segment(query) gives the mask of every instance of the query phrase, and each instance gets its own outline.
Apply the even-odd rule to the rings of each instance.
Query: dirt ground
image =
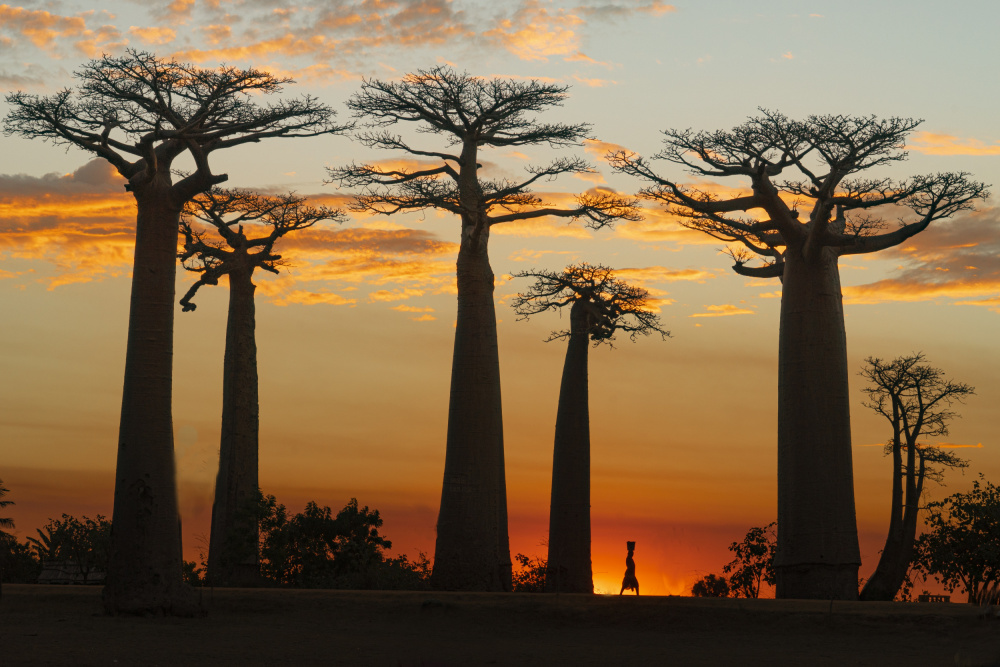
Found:
[[[99,588],[7,584],[0,602],[0,666],[13,667],[24,665],[193,665],[345,665],[399,667],[444,667],[472,665],[705,665],[904,666],[941,665],[1000,667],[1000,618],[993,611],[962,604],[870,603],[564,595],[282,590],[270,589],[202,589],[207,615],[198,619],[110,617],[101,613]]]

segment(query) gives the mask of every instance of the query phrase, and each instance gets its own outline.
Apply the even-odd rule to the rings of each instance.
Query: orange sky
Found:
[[[600,173],[539,184],[543,199],[557,204],[593,186],[632,193],[642,185],[611,174],[601,157],[606,149],[623,148],[651,155],[665,127],[730,128],[765,106],[798,118],[812,112],[899,115],[927,118],[908,143],[909,160],[892,167],[891,176],[964,169],[983,181],[1000,184],[999,94],[978,71],[998,47],[985,27],[1000,21],[1000,9],[961,27],[962,40],[946,40],[955,13],[921,4],[897,35],[881,8],[864,5],[871,22],[857,22],[859,7],[798,13],[725,1],[709,7],[630,0],[572,5],[534,0],[492,6],[464,0],[319,5],[196,0],[150,9],[118,1],[101,11],[73,1],[48,9],[0,6],[0,87],[48,93],[73,83],[68,74],[92,54],[137,46],[211,65],[260,66],[298,78],[287,94],[313,93],[340,110],[362,76],[389,77],[447,61],[476,74],[543,78],[573,85],[568,101],[544,117],[553,122],[592,122],[594,141],[561,152],[544,147],[484,154],[484,173],[491,178],[518,177],[525,166],[572,154],[592,160]],[[591,362],[595,582],[598,590],[618,592],[626,540],[637,540],[636,562],[643,593],[679,593],[729,560],[728,543],[775,518],[776,360],[780,283],[738,278],[716,240],[684,229],[671,217],[651,207],[643,221],[597,232],[562,220],[541,220],[494,228],[490,250],[496,276],[512,551],[544,556],[555,408],[564,347],[541,340],[564,324],[552,313],[517,322],[509,298],[527,285],[508,276],[529,268],[558,269],[574,261],[604,262],[653,292],[671,337],[592,351]],[[431,552],[442,470],[453,327],[456,224],[449,216],[431,212],[397,219],[354,215],[344,226],[322,226],[285,238],[277,248],[293,266],[257,279],[262,486],[295,512],[309,499],[339,509],[352,497],[381,511],[396,553]],[[0,333],[0,468],[21,537],[59,513],[109,514],[124,355],[135,204],[107,165],[77,151],[7,136],[0,137],[0,297],[6,323]],[[938,224],[896,249],[842,261],[850,366],[857,371],[869,354],[888,358],[919,351],[953,378],[977,387],[946,439],[971,460],[970,470],[929,491],[933,499],[968,487],[977,472],[999,481],[1000,357],[1000,213],[994,197],[979,212]],[[174,420],[185,555],[196,559],[207,535],[219,430],[226,296],[225,285],[199,292],[199,309],[176,317]],[[337,137],[246,146],[212,158],[215,170],[230,173],[229,185],[303,194],[321,204],[344,206],[347,194],[323,183],[325,168],[356,160],[398,162],[406,156],[379,154]],[[855,472],[863,576],[872,569],[886,523],[890,470],[877,445],[889,436],[885,423],[861,405],[860,378],[851,376]],[[747,188],[745,182],[691,183],[723,194]],[[875,62],[895,77],[844,77]],[[434,136],[413,135],[414,143],[434,148]],[[938,83],[937,95],[921,93],[928,77]],[[178,297],[194,278],[179,272]]]

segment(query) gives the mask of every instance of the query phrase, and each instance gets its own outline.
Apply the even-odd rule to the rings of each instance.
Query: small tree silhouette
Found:
[[[206,579],[212,585],[251,586],[259,583],[257,523],[250,514],[239,509],[255,502],[258,492],[259,406],[253,272],[259,268],[276,274],[285,260],[273,251],[275,244],[286,234],[308,228],[323,220],[342,222],[345,217],[341,211],[324,207],[306,206],[305,199],[292,194],[264,196],[245,191],[214,189],[189,202],[180,220],[180,230],[184,240],[184,250],[178,255],[187,270],[200,273],[200,277],[180,300],[184,311],[194,311],[197,305],[191,301],[201,286],[218,284],[220,278],[227,275],[230,291],[224,365],[222,422],[219,467],[216,482]],[[198,223],[216,231],[219,238],[211,238]]]
[[[925,578],[931,574],[951,592],[960,587],[966,589],[968,602],[975,604],[995,604],[1000,586],[1000,488],[988,481],[980,474],[969,492],[953,494],[940,501],[928,503],[927,531],[918,538],[915,545],[917,569],[921,570]]]
[[[15,523],[13,519],[9,517],[0,517],[0,550],[7,550],[8,544],[16,541],[15,536],[5,531],[15,529]],[[3,484],[2,478],[0,481],[0,510],[15,504],[15,502],[4,497],[10,492]],[[2,587],[3,573],[2,562],[0,562],[0,598],[2,598]]]
[[[903,585],[914,556],[914,547],[920,503],[925,479],[940,482],[945,468],[966,468],[969,462],[939,447],[919,442],[920,438],[947,435],[949,421],[958,415],[949,408],[975,393],[972,386],[945,379],[943,371],[924,363],[925,355],[919,353],[900,357],[887,362],[875,357],[867,358],[860,375],[871,383],[862,390],[869,396],[865,405],[884,417],[892,425],[893,435],[885,447],[885,454],[892,457],[892,491],[888,534],[876,569],[860,591],[861,600],[893,600]]]
[[[730,592],[729,584],[725,577],[710,573],[698,581],[693,584],[691,591],[692,596],[697,597],[711,597],[724,598],[729,596]]]
[[[44,96],[15,92],[5,96],[11,109],[4,121],[4,132],[74,146],[104,158],[124,177],[137,205],[136,237],[117,462],[112,541],[104,604],[110,613],[194,614],[200,606],[182,582],[182,556],[173,448],[172,401],[173,326],[178,218],[186,201],[229,178],[212,172],[208,158],[216,151],[273,137],[308,137],[343,132],[347,127],[333,124],[334,110],[309,96],[261,105],[262,96],[277,93],[289,80],[259,70],[228,67],[205,69],[129,49],[123,56],[106,55],[91,61],[75,74],[80,86]],[[186,152],[194,161],[195,170],[174,182],[173,162]]]
[[[443,147],[417,148],[390,131],[373,129],[357,136],[366,146],[402,152],[431,163],[413,168],[389,168],[370,163],[329,170],[332,180],[359,190],[353,209],[386,215],[435,208],[459,217],[461,240],[457,261],[457,308],[444,474],[432,579],[434,588],[460,590],[511,590],[511,564],[509,547],[499,367],[494,300],[494,275],[487,255],[490,232],[495,225],[550,216],[585,220],[596,228],[620,219],[638,219],[633,200],[607,191],[578,194],[574,207],[551,207],[529,190],[533,183],[569,173],[588,173],[594,170],[580,158],[560,158],[545,166],[531,166],[522,181],[482,179],[480,153],[485,148],[507,148],[545,144],[555,148],[575,145],[588,135],[587,124],[541,123],[529,115],[562,103],[568,87],[539,81],[479,78],[443,66],[407,75],[399,81],[366,80],[347,105],[372,128],[383,128],[401,122],[417,124],[417,132],[442,137]]]
[[[776,549],[775,521],[761,527],[751,527],[747,532],[742,542],[732,542],[728,548],[734,555],[734,559],[723,567],[723,572],[729,575],[728,583],[730,594],[734,597],[758,598],[762,582],[773,586],[775,582],[774,560]]]
[[[713,187],[690,186],[655,172],[644,158],[624,150],[608,155],[613,168],[651,183],[639,195],[661,203],[686,226],[735,244],[730,250],[736,274],[758,278],[780,278],[782,287],[778,369],[778,508],[777,597],[793,598],[856,599],[860,560],[853,483],[846,338],[838,262],[841,256],[872,253],[896,246],[926,229],[931,223],[971,209],[988,195],[987,187],[963,172],[930,174],[898,180],[861,174],[904,159],[906,136],[921,123],[916,119],[814,115],[800,121],[763,109],[762,114],[728,131],[665,130],[664,149],[653,157],[690,171],[699,178],[738,178],[750,181],[750,190],[731,197],[721,197]],[[898,211],[901,206],[912,212],[892,231],[875,210]],[[759,267],[747,264],[755,255],[764,261]],[[805,216],[800,217],[799,205],[809,205]]]
[[[659,333],[664,339],[670,334],[661,328],[659,317],[649,310],[649,295],[646,290],[628,285],[616,279],[610,268],[583,263],[571,266],[561,273],[543,270],[519,272],[515,277],[529,277],[537,279],[527,292],[518,294],[512,305],[522,320],[543,312],[570,306],[570,329],[552,333],[548,340],[569,339],[561,382],[556,423],[553,464],[546,586],[547,591],[593,593],[590,516],[590,443],[588,361],[590,343],[611,345],[617,331],[626,332],[633,341],[640,335]]]

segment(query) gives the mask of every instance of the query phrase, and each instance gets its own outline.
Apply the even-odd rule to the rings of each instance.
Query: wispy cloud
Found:
[[[985,156],[1000,155],[1000,143],[989,144],[974,138],[960,138],[952,135],[927,132],[918,132],[913,135],[911,142],[906,146],[910,150],[931,155],[956,155]]]
[[[732,304],[723,304],[721,305],[707,305],[705,309],[709,312],[695,313],[688,316],[693,318],[730,316],[734,315],[753,314],[755,311]]]
[[[956,219],[935,224],[901,245],[884,251],[876,256],[900,262],[889,277],[862,285],[845,286],[843,290],[846,304],[873,304],[895,301],[914,302],[938,299],[961,300],[955,303],[980,306],[1000,311],[997,304],[1000,297],[1000,209],[991,208],[966,214]]]

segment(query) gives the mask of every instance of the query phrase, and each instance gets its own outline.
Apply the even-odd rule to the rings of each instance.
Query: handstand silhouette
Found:
[[[635,565],[633,557],[635,546],[635,541],[627,541],[626,569],[623,580],[620,595],[627,589],[635,591],[636,595],[639,595],[639,584],[635,575]]]

